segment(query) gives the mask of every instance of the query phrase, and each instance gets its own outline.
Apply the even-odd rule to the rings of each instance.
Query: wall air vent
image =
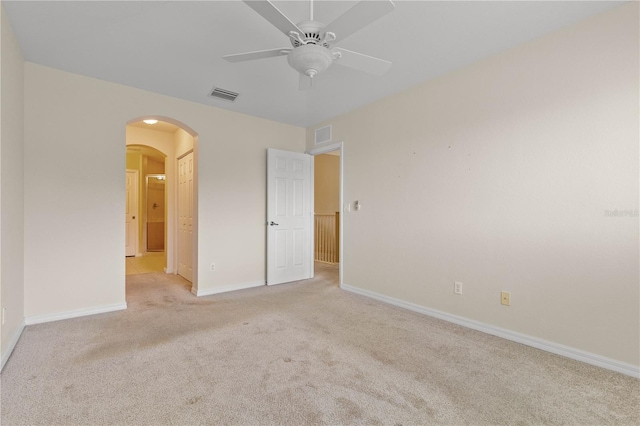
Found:
[[[315,132],[315,145],[327,142],[330,142],[332,139],[332,127],[333,126],[329,125],[324,127],[316,129]]]
[[[214,89],[210,92],[209,96],[215,98],[221,99],[229,101],[234,102],[239,95],[239,94],[228,90],[216,87],[214,87]]]

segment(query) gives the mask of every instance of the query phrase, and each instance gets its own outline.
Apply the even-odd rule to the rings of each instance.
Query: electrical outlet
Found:
[[[503,305],[510,306],[510,292],[502,291],[501,294],[501,304]]]
[[[213,272],[216,270],[216,266],[215,263],[211,263],[210,266],[210,271]]]
[[[454,284],[454,293],[460,295],[462,295],[462,283],[460,282],[455,281]]]

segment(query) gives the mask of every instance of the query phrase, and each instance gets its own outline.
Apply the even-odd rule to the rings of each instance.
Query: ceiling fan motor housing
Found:
[[[329,46],[321,37],[321,31],[323,27],[324,29],[324,24],[317,21],[303,21],[296,25],[304,32],[300,36],[300,40],[292,37],[291,41],[294,48],[298,47],[304,44],[315,44],[322,45],[328,48]]]
[[[299,72],[310,77],[312,77],[328,68],[333,63],[333,57],[330,51],[326,48],[322,46],[312,44],[308,44],[297,47],[288,54],[288,61],[291,66]]]

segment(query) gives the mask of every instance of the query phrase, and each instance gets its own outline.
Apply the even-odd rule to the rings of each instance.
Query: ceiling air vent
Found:
[[[330,125],[323,127],[315,130],[315,145],[327,142],[330,142],[332,138],[332,127],[333,126]]]
[[[228,90],[215,87],[214,88],[209,95],[211,97],[225,100],[229,101],[234,102],[239,95],[239,94]]]

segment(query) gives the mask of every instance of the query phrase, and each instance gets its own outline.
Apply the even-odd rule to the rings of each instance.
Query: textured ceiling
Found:
[[[338,115],[559,29],[621,4],[613,1],[513,1],[469,1],[465,2],[397,1],[395,10],[341,42],[336,46],[392,61],[393,65],[386,75],[377,77],[336,65],[317,76],[312,91],[298,91],[298,73],[290,68],[285,56],[243,63],[230,63],[222,59],[222,55],[290,46],[288,38],[241,1],[74,1],[70,2],[2,1],[26,60],[47,66],[192,101],[304,127]],[[354,5],[353,1],[315,1],[315,19],[328,23]],[[305,1],[274,1],[294,23],[308,19],[309,3]],[[214,86],[241,93],[235,103],[214,99],[207,96]]]

